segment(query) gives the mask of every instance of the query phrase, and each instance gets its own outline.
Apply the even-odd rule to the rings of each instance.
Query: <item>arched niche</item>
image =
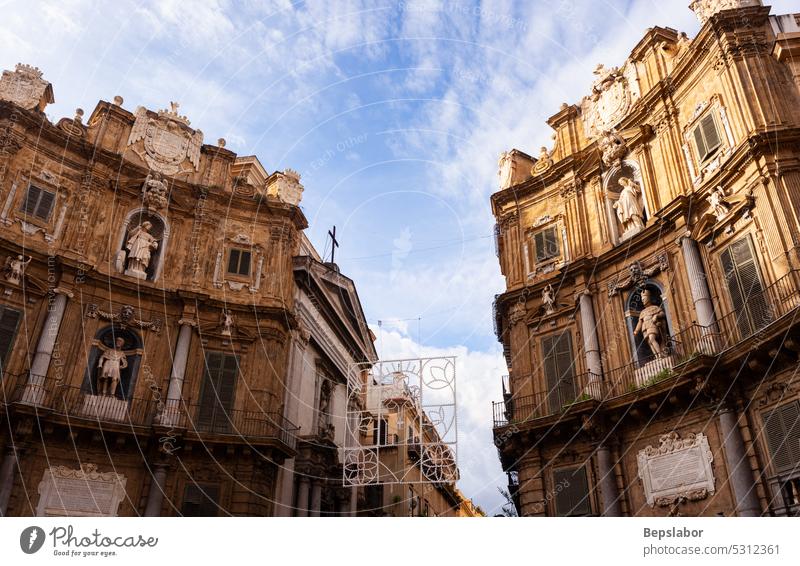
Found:
[[[120,380],[114,395],[119,400],[130,400],[134,392],[143,351],[143,344],[140,335],[129,328],[116,325],[109,325],[99,330],[95,336],[90,352],[82,389],[86,394],[98,395],[100,391],[98,378],[101,374],[100,362],[103,352],[108,349],[113,349],[118,339],[123,341],[120,349],[125,355],[127,366],[120,371]]]
[[[665,317],[664,341],[669,355],[673,333],[670,314],[667,300],[660,285],[652,280],[648,280],[643,284],[632,289],[628,294],[625,300],[625,316],[628,335],[634,360],[639,367],[657,358],[656,354],[651,349],[644,334],[635,335],[634,331],[639,321],[639,315],[644,307],[642,299],[642,294],[645,289],[649,291],[652,304],[659,306],[663,309]]]
[[[626,240],[640,231],[648,223],[650,216],[649,206],[645,197],[643,181],[639,164],[633,160],[624,160],[607,171],[603,177],[603,193],[605,197],[607,218],[613,243],[617,244]],[[619,183],[623,176],[633,180],[639,188],[638,202],[641,208],[642,226],[637,228],[624,229],[617,210],[614,206],[618,203],[624,187]]]
[[[149,281],[156,281],[160,277],[163,267],[163,260],[165,256],[170,234],[170,226],[164,217],[157,213],[142,207],[131,211],[127,214],[119,233],[115,256],[115,266],[118,272]],[[135,230],[146,222],[150,222],[151,227],[148,232],[157,241],[157,247],[151,250],[148,265],[145,271],[146,277],[138,276],[132,271],[131,260],[127,246]]]

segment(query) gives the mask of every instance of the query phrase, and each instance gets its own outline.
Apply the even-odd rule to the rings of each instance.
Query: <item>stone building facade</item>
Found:
[[[298,255],[293,259],[296,286],[295,307],[299,328],[293,334],[284,403],[287,417],[298,426],[297,456],[285,462],[280,474],[279,503],[278,516],[354,516],[364,504],[363,491],[356,487],[344,486],[343,451],[346,441],[355,444],[361,442],[359,437],[345,438],[351,432],[347,426],[347,375],[355,364],[371,364],[378,358],[373,343],[375,337],[367,325],[354,283],[340,272],[337,266],[323,261],[308,239],[303,235]]]
[[[168,110],[126,109],[120,96],[111,102],[100,101],[86,121],[81,110],[53,124],[43,112],[54,99],[53,89],[37,68],[21,65],[4,72],[0,84],[0,338],[1,400],[0,515],[273,515],[280,468],[297,453],[296,426],[285,418],[285,385],[294,334],[299,331],[295,262],[306,220],[298,205],[302,192],[298,174],[290,170],[268,174],[256,157],[240,157],[224,147],[224,139],[211,146],[173,103]]]
[[[591,92],[578,104],[565,104],[547,122],[555,131],[553,149],[543,148],[536,158],[514,149],[500,158],[500,190],[490,198],[497,225],[498,256],[507,288],[495,301],[496,328],[509,368],[502,401],[494,405],[494,438],[521,516],[616,515],[797,515],[800,511],[800,402],[796,374],[800,352],[797,318],[800,306],[800,80],[800,15],[773,16],[760,0],[695,0],[691,6],[703,25],[694,39],[669,28],[651,27],[620,67],[597,66]]]

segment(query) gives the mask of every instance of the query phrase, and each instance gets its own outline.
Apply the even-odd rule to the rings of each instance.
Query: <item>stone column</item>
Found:
[[[600,383],[602,372],[602,367],[599,343],[597,335],[597,327],[594,312],[591,293],[587,290],[585,290],[579,294],[579,301],[581,321],[581,327],[586,367],[589,374],[589,379],[586,385],[586,393],[595,398],[601,398]]]
[[[311,489],[311,505],[310,516],[315,517],[319,517],[321,511],[322,489],[322,484],[318,481],[313,481]]]
[[[165,426],[172,426],[178,423],[183,385],[193,329],[196,325],[195,321],[183,318],[178,321],[180,328],[175,349],[166,400],[166,406],[162,415],[161,424]]]
[[[737,516],[752,517],[761,516],[761,509],[757,494],[753,476],[742,435],[738,423],[738,414],[732,407],[721,407],[718,412],[719,423],[723,449],[731,487],[735,498]]]
[[[689,282],[697,318],[697,322],[703,329],[704,334],[713,334],[717,332],[714,310],[705,270],[697,243],[686,234],[679,239],[681,247],[684,264]]]
[[[620,516],[619,492],[617,487],[616,476],[610,450],[605,444],[600,444],[596,450],[598,473],[598,480],[600,488],[602,501],[602,515],[608,517],[616,517]]]
[[[298,517],[303,517],[308,516],[309,496],[309,491],[310,483],[308,477],[300,477],[298,480],[298,487],[297,506],[296,513]]]
[[[15,469],[17,465],[16,451],[13,446],[7,446],[3,457],[2,464],[0,464],[0,517],[7,517],[7,509],[13,487]]]
[[[350,499],[349,512],[349,516],[353,517],[357,516],[358,508],[358,493],[356,487],[352,487],[350,490]]]
[[[145,510],[144,516],[151,517],[160,516],[166,482],[167,468],[167,464],[156,464],[153,468],[152,479]]]
[[[27,385],[23,394],[22,401],[33,404],[39,404],[43,401],[45,392],[44,387],[46,378],[67,304],[67,300],[74,295],[68,290],[55,287],[52,298],[48,304],[48,311],[44,326],[38,340],[34,356],[30,368]]]

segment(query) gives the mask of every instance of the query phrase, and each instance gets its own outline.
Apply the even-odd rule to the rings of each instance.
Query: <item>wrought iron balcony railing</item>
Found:
[[[793,270],[762,290],[750,291],[742,308],[717,317],[715,324],[707,327],[692,324],[670,338],[666,352],[661,356],[647,356],[624,365],[604,372],[602,378],[594,375],[592,390],[587,392],[588,381],[576,378],[575,382],[584,386],[582,396],[605,401],[657,385],[681,374],[683,365],[701,356],[716,356],[759,334],[768,335],[772,325],[789,317],[796,317],[800,309],[800,272]],[[535,393],[519,397],[511,396],[502,402],[493,403],[494,427],[502,427],[512,423],[519,423],[550,416],[559,412],[571,403],[558,402],[557,391]]]

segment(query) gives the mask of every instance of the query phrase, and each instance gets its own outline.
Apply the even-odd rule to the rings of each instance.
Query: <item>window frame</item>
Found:
[[[244,280],[248,280],[252,277],[253,261],[254,255],[252,250],[237,246],[229,246],[228,248],[226,260],[225,273],[226,277],[233,278],[239,278]],[[231,263],[234,256],[234,252],[238,254],[237,267],[237,271],[230,271]],[[242,261],[246,254],[247,260],[247,273],[241,273]]]
[[[57,190],[51,190],[40,185],[29,182],[19,206],[19,212],[27,219],[46,224],[50,222],[57,203],[58,194]],[[50,205],[47,211],[47,215],[43,217],[37,213],[41,205],[42,198],[46,193],[52,197]],[[27,206],[31,189],[39,191],[37,199],[30,212]]]
[[[559,240],[559,234],[558,225],[554,224],[534,230],[530,236],[532,242],[533,252],[533,262],[534,266],[546,264],[558,260],[562,255],[561,243]],[[552,240],[555,245],[555,253],[547,256],[540,259],[539,256],[537,244],[537,236],[542,235],[542,239],[544,247],[547,247],[546,237],[543,235],[548,232],[552,232],[553,236]]]
[[[579,517],[592,516],[593,511],[592,498],[592,491],[590,487],[589,469],[587,465],[582,464],[575,466],[566,466],[557,468],[553,468],[551,473],[553,497],[553,506],[554,516],[561,517]],[[582,477],[585,489],[584,496],[581,500],[585,508],[581,514],[572,512],[578,507],[570,501],[571,506],[569,510],[566,514],[562,513],[563,510],[559,509],[559,495],[564,497],[563,493],[569,494],[568,490],[571,485],[569,484],[565,489],[559,490],[558,487],[562,480],[561,475],[565,477],[569,473],[569,479],[573,478],[578,470],[582,470]]]
[[[539,340],[539,346],[542,357],[542,373],[544,380],[545,396],[547,400],[547,408],[550,414],[554,414],[560,411],[565,406],[575,401],[578,395],[578,378],[577,365],[575,361],[575,353],[574,342],[571,329],[565,328],[559,331],[543,336]],[[573,360],[569,367],[570,379],[565,379],[566,372],[561,373],[558,361],[559,355],[568,352],[561,352],[556,349],[561,340],[566,337],[569,348],[568,357]],[[548,375],[547,365],[552,357],[555,370],[558,373],[557,378]],[[551,390],[550,381],[558,381]],[[564,391],[570,385],[571,393]],[[553,400],[557,401],[557,406],[552,405]],[[549,351],[546,346],[546,342],[550,344]],[[571,398],[564,398],[566,392]]]

